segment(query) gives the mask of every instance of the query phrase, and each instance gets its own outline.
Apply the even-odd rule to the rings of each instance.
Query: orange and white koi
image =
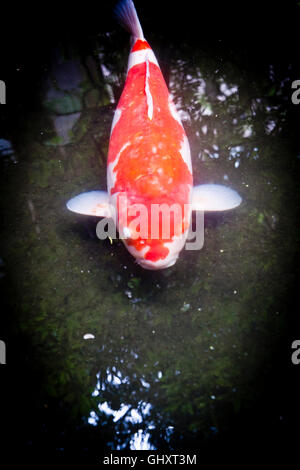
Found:
[[[192,167],[190,149],[187,137],[153,51],[145,38],[132,0],[122,0],[116,10],[119,21],[131,34],[133,43],[129,57],[127,75],[123,91],[115,112],[112,124],[107,165],[107,192],[95,191],[81,194],[70,200],[67,204],[68,209],[75,212],[106,217],[112,216],[113,209],[117,214],[116,224],[120,233],[125,234],[123,241],[126,247],[142,267],[149,269],[162,269],[173,265],[185,244],[190,224],[192,210],[224,210],[239,206],[241,197],[232,189],[219,185],[201,185],[193,187]],[[173,213],[167,222],[170,228],[167,238],[163,236],[162,229],[163,222],[162,218],[155,219],[159,226],[158,231],[159,236],[153,237],[150,231],[154,221],[152,210],[153,205],[179,208],[182,216],[177,219]],[[146,208],[148,220],[148,230],[145,236],[140,236],[132,224],[135,212],[129,210],[140,205]],[[120,204],[125,197],[126,204]]]

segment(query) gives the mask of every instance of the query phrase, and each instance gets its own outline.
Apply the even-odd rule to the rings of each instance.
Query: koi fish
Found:
[[[242,202],[240,196],[233,189],[220,185],[206,184],[193,187],[192,167],[190,149],[187,137],[153,51],[146,40],[132,0],[123,0],[117,6],[116,13],[120,22],[131,34],[132,42],[125,85],[114,115],[111,129],[107,165],[107,191],[93,191],[81,194],[68,201],[67,208],[78,213],[102,217],[112,217],[117,214],[115,222],[126,248],[135,258],[138,264],[147,269],[162,269],[174,265],[186,241],[191,221],[192,210],[205,211],[220,211],[234,208]],[[142,236],[135,221],[136,207],[146,208],[147,220],[147,228]],[[167,220],[162,216],[154,218],[151,208],[156,207],[176,207],[182,215],[176,219],[175,209]],[[162,231],[163,223],[170,229],[166,237]],[[154,220],[156,224],[156,237],[150,231],[150,226],[153,230]]]

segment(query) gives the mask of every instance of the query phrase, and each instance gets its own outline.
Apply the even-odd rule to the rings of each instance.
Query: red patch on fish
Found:
[[[116,178],[115,183],[111,190],[111,194],[126,195],[130,204],[142,203],[147,207],[149,216],[148,227],[148,238],[126,239],[126,243],[133,246],[139,251],[148,245],[149,249],[144,256],[146,260],[156,261],[167,257],[169,250],[164,243],[172,241],[172,237],[187,230],[190,221],[183,218],[181,227],[174,227],[171,211],[170,238],[151,239],[150,233],[151,225],[151,205],[165,203],[170,206],[175,203],[180,205],[184,215],[184,205],[189,203],[190,189],[193,183],[191,173],[180,152],[185,136],[184,130],[180,123],[174,118],[170,110],[169,93],[159,67],[155,64],[149,61],[132,66],[129,70],[123,92],[118,105],[120,117],[112,131],[109,148],[108,163],[112,163],[118,158],[114,171]],[[149,118],[147,97],[145,89],[146,76],[153,103],[153,112],[152,119]],[[144,49],[150,45],[145,41],[137,40],[132,51]],[[162,223],[160,218],[159,224],[160,236]],[[128,226],[131,220],[135,217],[128,217]]]
[[[134,52],[145,49],[151,49],[147,41],[139,39],[138,39],[133,46],[131,52]]]

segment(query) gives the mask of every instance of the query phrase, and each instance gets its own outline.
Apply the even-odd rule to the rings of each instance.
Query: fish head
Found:
[[[187,237],[189,227],[191,212],[189,205],[185,208],[181,203],[168,202],[161,198],[156,200],[134,196],[129,197],[123,194],[118,196],[118,228],[120,237],[127,249],[135,259],[140,266],[146,269],[154,270],[167,268],[175,264],[180,252],[183,248]]]

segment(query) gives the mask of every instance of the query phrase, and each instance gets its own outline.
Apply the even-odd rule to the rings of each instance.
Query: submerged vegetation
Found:
[[[289,103],[289,81],[294,65],[285,62],[255,63],[253,50],[221,42],[195,47],[194,42],[170,43],[168,59],[156,38],[153,45],[167,77],[191,145],[195,184],[210,182],[228,184],[242,195],[244,203],[237,209],[224,214],[205,214],[205,246],[198,252],[183,251],[176,265],[162,272],[148,272],[139,267],[119,241],[97,240],[95,233],[96,219],[68,213],[64,203],[78,192],[106,187],[106,158],[113,111],[121,91],[126,67],[127,37],[113,31],[93,38],[84,52],[72,49],[72,54],[86,66],[75,104],[70,91],[60,100],[28,113],[17,130],[11,129],[9,118],[2,120],[6,134],[0,135],[11,142],[13,153],[1,153],[2,174],[1,199],[4,228],[1,239],[4,276],[1,281],[11,322],[7,328],[12,365],[18,372],[10,378],[10,396],[19,402],[17,389],[22,386],[21,421],[14,432],[26,451],[44,449],[53,454],[71,451],[98,455],[110,449],[129,449],[144,445],[158,450],[205,449],[233,438],[249,445],[265,432],[277,435],[288,416],[282,394],[287,356],[289,352],[287,322],[291,308],[290,291],[294,280],[293,265],[297,239],[294,177],[300,149],[295,137],[294,110]],[[65,142],[57,135],[54,117],[78,113]],[[94,80],[91,71],[101,71]]]

